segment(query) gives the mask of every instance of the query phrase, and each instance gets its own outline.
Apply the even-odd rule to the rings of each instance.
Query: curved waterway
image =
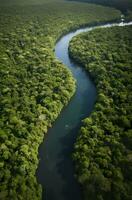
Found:
[[[72,152],[74,143],[77,136],[78,130],[81,125],[81,120],[90,115],[90,114],[93,109],[96,100],[97,92],[95,86],[93,82],[90,78],[87,72],[79,65],[74,63],[70,58],[68,53],[68,49],[69,43],[72,38],[80,33],[93,30],[98,27],[104,28],[106,27],[119,26],[132,25],[132,22],[126,23],[120,23],[106,24],[104,25],[91,27],[81,28],[62,37],[57,43],[55,47],[55,57],[59,60],[64,64],[71,70],[73,75],[77,82],[77,87],[75,95],[74,95],[66,108],[64,108],[60,115],[54,124],[52,128],[50,128],[44,139],[43,143],[40,146],[39,153],[40,161],[37,173],[38,182],[42,185],[43,191],[43,200],[81,200],[81,194],[79,185],[75,179],[73,165],[71,157]]]

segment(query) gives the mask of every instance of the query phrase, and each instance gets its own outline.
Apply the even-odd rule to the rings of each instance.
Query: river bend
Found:
[[[118,26],[132,25],[132,22],[126,23],[120,23],[106,24],[104,25],[91,27],[81,28],[62,37],[57,43],[55,47],[55,57],[59,60],[64,64],[71,70],[73,75],[77,82],[77,87],[75,95],[74,95],[66,108],[64,108],[60,115],[54,124],[52,128],[50,128],[44,139],[43,143],[40,146],[39,153],[40,161],[37,173],[38,182],[42,185],[43,191],[43,195],[42,200],[81,200],[81,195],[80,188],[74,177],[74,171],[71,156],[73,150],[73,146],[79,129],[81,125],[81,120],[90,115],[90,114],[93,109],[96,100],[97,92],[95,86],[93,82],[90,78],[87,72],[79,65],[74,63],[70,58],[68,53],[68,49],[69,43],[72,38],[80,33],[90,31],[94,29],[99,27],[103,28],[107,27]]]

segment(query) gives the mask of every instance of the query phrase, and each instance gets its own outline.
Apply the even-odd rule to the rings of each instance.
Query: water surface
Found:
[[[71,156],[73,150],[73,146],[78,133],[78,129],[80,128],[81,124],[81,120],[90,115],[95,103],[97,94],[95,86],[93,82],[82,66],[75,64],[69,57],[68,53],[68,49],[69,41],[76,35],[82,32],[90,31],[98,27],[108,27],[117,26],[132,25],[132,22],[128,23],[122,23],[117,24],[117,23],[93,27],[82,28],[74,32],[68,34],[62,37],[57,43],[55,49],[55,53],[56,57],[72,71],[73,75],[77,82],[77,89],[75,94],[66,108],[65,107],[56,121],[53,126],[48,132],[45,137],[44,142],[40,146],[39,153],[40,161],[37,173],[38,181],[42,186],[43,190],[43,200],[81,200],[81,194],[79,185],[76,181],[74,177],[74,171]]]

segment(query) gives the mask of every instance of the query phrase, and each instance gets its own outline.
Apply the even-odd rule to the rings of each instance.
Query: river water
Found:
[[[83,68],[83,67],[76,64],[71,60],[68,53],[68,49],[69,43],[72,38],[80,33],[90,31],[94,29],[99,27],[103,28],[107,27],[118,26],[132,25],[132,22],[126,23],[120,23],[106,24],[104,25],[91,27],[81,28],[62,37],[57,43],[55,47],[55,57],[59,60],[64,64],[71,70],[73,75],[77,82],[77,87],[75,95],[74,95],[66,108],[64,108],[60,115],[54,124],[52,128],[50,128],[44,139],[43,143],[40,145],[39,152],[39,156],[40,160],[37,172],[37,176],[38,182],[42,185],[43,191],[43,200],[81,200],[81,193],[79,185],[75,179],[74,174],[74,170],[72,161],[71,156],[73,149],[74,143],[76,139],[79,129],[81,125],[81,120],[90,115],[90,114],[93,109],[96,100],[97,92],[95,86],[93,82],[90,78],[88,74]]]

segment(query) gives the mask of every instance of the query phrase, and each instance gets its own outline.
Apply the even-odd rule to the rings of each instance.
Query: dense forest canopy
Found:
[[[55,59],[53,51],[56,40],[63,34],[82,25],[109,21],[121,18],[120,17],[120,11],[110,8],[88,4],[86,5],[79,3],[71,3],[59,0],[41,0],[37,1],[33,0],[0,0],[0,142],[1,148],[0,157],[0,166],[1,170],[0,177],[1,181],[0,190],[0,199],[3,200],[32,200],[30,199],[36,200],[41,199],[42,190],[36,179],[36,171],[38,164],[38,148],[43,139],[44,135],[52,125],[62,109],[69,101],[75,91],[75,81],[67,68]]]
[[[76,1],[85,2],[97,4],[101,4],[102,5],[116,7],[118,9],[119,9],[124,12],[126,12],[128,10],[132,10],[132,0],[75,0]],[[74,0],[69,0],[69,1],[73,1]]]
[[[97,87],[98,93],[97,101],[93,112],[90,117],[85,119],[81,128],[79,136],[75,145],[75,151],[73,156],[76,168],[76,173],[78,180],[82,186],[84,198],[86,200],[131,200],[132,194],[132,125],[132,109],[131,105],[132,99],[131,91],[132,81],[132,26],[128,27],[116,27],[101,29],[96,29],[91,32],[84,33],[72,39],[69,50],[71,57],[77,62],[82,64],[92,77]]]

